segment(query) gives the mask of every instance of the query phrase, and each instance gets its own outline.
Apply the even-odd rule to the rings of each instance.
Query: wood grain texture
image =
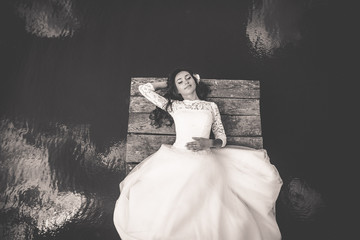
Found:
[[[227,136],[261,136],[261,123],[260,116],[240,116],[226,115],[222,115],[222,120]],[[157,128],[151,125],[151,121],[148,113],[129,113],[129,117],[128,130],[129,133],[137,133],[160,134],[175,134],[175,129],[174,125],[170,127],[165,126]]]
[[[262,131],[261,128],[261,121],[260,116],[241,116],[223,115],[222,117],[222,121],[224,126],[225,132],[227,136],[261,136]]]
[[[242,99],[234,98],[236,99],[226,98],[208,98],[207,101],[215,102],[218,106],[222,114],[230,115],[251,116],[255,115],[256,116],[260,116],[260,108],[259,99]],[[130,99],[129,112],[140,113],[149,113],[156,108],[155,106],[143,96],[132,96]]]
[[[260,81],[254,80],[202,79],[211,89],[208,100],[216,103],[219,108],[227,137],[227,145],[239,145],[259,149],[263,148],[263,142],[261,126],[260,107]],[[131,84],[129,104],[129,114],[128,131],[126,149],[126,173],[130,172],[137,164],[145,159],[160,148],[162,144],[172,144],[175,140],[175,130],[174,126],[157,128],[153,127],[149,118],[149,113],[156,107],[141,95],[138,90],[139,85],[150,82],[166,81],[166,78],[146,77],[137,77],[131,79]],[[159,90],[158,93],[163,95],[165,91]]]
[[[175,140],[175,135],[154,135],[128,134],[127,136],[126,153],[126,162],[140,162],[151,154],[158,150],[162,144],[173,144]]]
[[[256,80],[236,80],[222,79],[224,80],[218,79],[200,79],[210,87],[211,91],[208,97],[225,98],[260,98],[260,81]],[[132,78],[131,83],[130,96],[139,96],[141,95],[138,90],[139,85],[149,82],[166,81],[166,78],[144,78],[138,77],[140,78]],[[165,93],[160,90],[159,93],[163,95]]]
[[[127,134],[126,155],[126,162],[130,162],[135,163],[140,162],[151,154],[155,152],[160,148],[162,144],[173,144],[175,140],[175,136],[167,135],[159,135]],[[259,149],[263,147],[262,137],[227,137],[228,145],[237,145],[249,147]]]
[[[164,126],[157,128],[151,125],[151,121],[149,118],[149,114],[147,113],[129,113],[128,132],[129,133],[140,133],[161,134],[175,134],[175,130],[174,125],[170,127]]]
[[[131,171],[138,163],[126,163],[125,166],[126,175],[128,175]]]
[[[227,137],[227,145],[237,145],[249,147],[257,149],[262,149],[263,147],[263,138],[260,136],[256,137]]]

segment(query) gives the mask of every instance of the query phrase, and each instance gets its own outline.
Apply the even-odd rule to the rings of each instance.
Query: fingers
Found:
[[[186,147],[190,150],[196,151],[203,150],[206,148],[207,144],[206,142],[208,139],[200,137],[193,137],[191,138],[195,140],[196,141],[188,142],[186,146]]]
[[[194,142],[190,142],[186,144],[186,147],[190,150],[196,151],[201,150],[201,146],[199,142],[197,141],[192,141]]]
[[[190,142],[185,145],[188,147],[194,147],[192,148],[197,147],[198,147],[201,145],[197,142]]]
[[[193,137],[191,138],[197,141],[199,141],[203,139],[204,138],[198,137]]]
[[[185,145],[190,146],[196,146],[200,144],[196,141],[192,141],[194,142],[189,142]]]

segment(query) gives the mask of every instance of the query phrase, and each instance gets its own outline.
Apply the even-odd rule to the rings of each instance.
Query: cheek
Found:
[[[194,79],[193,78],[190,82],[190,84],[194,87],[192,88],[196,88],[197,85]]]
[[[176,85],[174,91],[176,92],[174,93],[180,94],[181,89],[180,91],[178,90],[182,88],[178,87],[178,85]]]
[[[178,89],[178,94],[182,95],[184,93],[184,89],[183,91],[180,87],[180,89]]]

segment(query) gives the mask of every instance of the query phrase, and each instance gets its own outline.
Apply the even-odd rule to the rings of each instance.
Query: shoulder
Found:
[[[213,115],[215,115],[219,112],[218,105],[216,103],[211,101],[206,101],[204,100],[200,102],[203,104],[204,108],[209,110],[211,111]]]
[[[211,108],[212,113],[214,114],[212,115],[218,116],[216,115],[220,115],[220,111],[217,104],[214,102],[210,102],[210,101],[208,102]]]
[[[211,105],[212,108],[217,109],[218,109],[218,105],[214,102],[210,101],[205,101],[210,105]]]
[[[178,104],[183,104],[183,101],[179,100],[172,99],[168,100],[172,103],[170,104],[180,105]]]

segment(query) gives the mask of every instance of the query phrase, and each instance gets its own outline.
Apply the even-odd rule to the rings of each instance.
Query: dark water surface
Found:
[[[124,144],[127,128],[130,77],[164,77],[176,67],[189,67],[205,78],[234,79],[257,79],[261,81],[261,111],[264,146],[285,181],[278,200],[277,213],[278,223],[284,239],[340,239],[332,232],[335,220],[332,204],[333,189],[331,184],[333,156],[327,151],[330,133],[328,121],[330,111],[328,89],[331,72],[329,66],[332,47],[328,41],[330,32],[328,2],[324,0],[169,1],[141,0],[128,1],[42,0],[36,1],[6,0],[1,2],[1,16],[2,36],[0,42],[1,60],[0,111],[0,238],[5,240],[24,239],[119,239],[112,222],[112,212],[119,193],[118,183],[125,177]]]

